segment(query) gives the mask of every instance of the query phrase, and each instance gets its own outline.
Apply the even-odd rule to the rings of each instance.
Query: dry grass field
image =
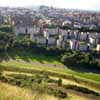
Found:
[[[32,93],[30,90],[14,86],[10,85],[9,84],[0,82],[0,100],[62,100],[64,99],[60,99],[50,95],[45,94],[41,95],[40,94]],[[99,98],[95,98],[91,96],[83,95],[85,94],[78,93],[74,91],[68,91],[69,93],[68,92],[69,97],[63,100],[100,100]]]
[[[33,93],[29,90],[22,88],[21,88],[14,86],[4,83],[0,82],[0,100],[58,100],[56,97],[45,94],[41,95],[35,93],[31,94]]]

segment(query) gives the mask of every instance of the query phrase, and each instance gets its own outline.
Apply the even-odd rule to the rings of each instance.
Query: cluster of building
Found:
[[[14,29],[15,30],[13,30],[16,35],[21,34],[25,34],[30,35],[30,38],[34,41],[41,45],[51,46],[55,46],[59,48],[71,49],[72,50],[88,51],[95,49],[97,46],[97,50],[100,51],[99,42],[100,37],[100,33],[95,33],[85,32],[81,32],[70,30],[65,30],[58,28],[48,28],[38,27],[34,25],[33,27],[28,26],[30,27],[26,27],[28,28],[21,26],[23,27],[19,26],[21,27],[17,26],[19,27],[15,26]]]
[[[76,28],[82,28],[84,27],[89,29],[93,29],[100,28],[100,13],[84,11],[71,10],[55,8],[51,7],[41,6],[40,7],[37,11],[31,10],[33,9],[19,8],[10,8],[0,7],[0,24],[8,24],[12,25],[13,29],[13,31],[16,35],[21,34],[29,34],[31,39],[39,44],[49,46],[55,46],[60,48],[64,48],[73,50],[88,51],[95,49],[97,46],[97,51],[100,51],[100,47],[99,42],[100,34],[95,32],[82,32],[70,30],[66,29],[66,30],[58,28],[59,27],[53,28],[43,28],[42,25],[58,25],[71,27]]]
[[[14,8],[4,7],[0,7],[0,16],[4,18],[1,19],[2,22],[7,23],[7,20],[9,23],[9,20],[14,19],[19,20],[21,18],[25,20],[26,20],[25,16],[26,16],[28,20],[32,22],[34,21],[38,24],[42,23],[46,24],[61,25],[65,25],[69,27],[82,28],[84,28],[95,29],[100,27],[100,13],[94,12],[84,11],[80,10],[66,9],[56,8],[44,6],[40,6],[37,10],[31,8],[27,9],[29,8]]]
[[[99,24],[100,18],[100,13],[86,11],[69,9],[63,9],[55,8],[51,7],[41,6],[39,12],[45,16],[50,20],[52,24],[56,24],[65,25],[71,27],[80,28],[85,27],[83,28],[95,29],[99,27],[100,27],[100,22]]]

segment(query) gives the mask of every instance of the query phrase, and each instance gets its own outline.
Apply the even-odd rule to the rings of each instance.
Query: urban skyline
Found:
[[[23,7],[36,6],[40,5],[51,6],[59,8],[67,8],[72,9],[70,8],[75,9],[79,9],[88,10],[92,10],[99,11],[100,7],[100,1],[98,0],[90,0],[92,1],[88,0],[69,0],[71,1],[67,0],[36,0],[38,1],[32,0],[0,0],[0,6],[4,6],[15,7]]]

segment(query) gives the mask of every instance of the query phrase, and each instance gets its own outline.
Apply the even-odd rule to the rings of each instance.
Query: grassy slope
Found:
[[[0,100],[44,100],[45,97],[46,99],[47,100],[58,100],[58,99],[52,96],[50,96],[46,94],[44,94],[44,95],[39,97],[39,94],[34,94],[36,95],[32,94],[32,92],[31,91],[21,88],[17,87],[7,84],[0,82]],[[35,98],[37,95],[38,98],[37,99]]]
[[[41,55],[32,54],[32,52],[22,52],[16,51],[12,53],[10,53],[7,57],[7,55],[5,56],[4,54],[0,54],[0,58],[4,57],[3,58],[5,59],[1,61],[0,64],[1,65],[12,68],[16,67],[19,68],[32,69],[34,70],[35,68],[35,70],[51,72],[62,74],[66,75],[70,75],[78,78],[83,80],[84,79],[91,82],[92,80],[95,84],[96,83],[100,84],[100,74],[88,73],[84,73],[73,71],[64,66],[63,64],[59,62],[60,61],[56,59],[56,57],[44,55],[43,54]],[[87,86],[90,86],[90,89],[92,85],[93,86],[95,90],[96,89],[100,91],[100,88],[94,84],[94,85],[89,84],[82,82],[84,83],[79,83]]]
[[[97,98],[90,95],[85,94],[74,91],[69,90],[67,91],[68,93],[68,98],[64,99],[59,99],[53,96],[45,94],[39,95],[41,94],[36,94],[36,92],[35,91],[31,92],[31,91],[26,89],[14,86],[4,83],[0,82],[0,100],[99,100]]]
[[[68,84],[74,85],[78,85],[76,86],[88,88],[91,90],[95,91],[96,92],[100,92],[100,90],[93,88],[93,86],[87,86],[80,83],[78,83],[74,81],[62,78],[60,79],[62,79],[62,83],[65,85],[70,85]],[[19,75],[20,73],[20,77],[22,75],[33,76],[38,74],[36,73],[31,73],[33,74],[29,73],[18,72],[8,71],[3,71],[3,75],[6,76],[4,75],[10,76],[15,75]],[[49,78],[57,81],[59,80],[59,77],[50,76],[49,74]],[[39,72],[38,75],[40,75]]]
[[[5,66],[9,69],[10,67],[11,71],[14,71],[14,69],[17,68],[19,68],[15,70],[15,71],[19,71],[19,69],[22,69],[22,73],[23,72],[23,68],[27,70],[25,70],[26,73],[30,73],[30,71],[33,72],[35,71],[35,72],[41,71],[44,72],[44,71],[48,73],[49,72],[56,73],[54,76],[57,75],[55,76],[59,77],[59,75],[67,75],[67,77],[71,76],[72,77],[73,77],[73,76],[77,78],[78,80],[74,79],[74,78],[71,79],[74,81],[72,82],[76,82],[77,84],[77,80],[78,81],[78,84],[79,84],[86,87],[94,90],[100,92],[100,75],[97,74],[87,73],[82,74],[84,73],[75,72],[66,68],[67,69],[63,69],[58,67],[59,68],[51,67],[47,67],[42,64],[38,65],[36,62],[36,64],[32,62],[26,62],[22,60],[13,60],[6,62],[4,61],[0,64],[4,66]],[[64,78],[64,77],[61,76],[61,78]],[[68,81],[69,77],[68,79],[66,78],[64,79],[67,79]],[[51,76],[52,74],[49,73]],[[38,70],[36,71],[34,70]]]
[[[39,70],[50,71],[59,73],[63,74],[67,74],[79,77],[80,78],[85,78],[85,79],[94,81],[98,83],[100,83],[100,74],[88,73],[82,73],[73,71],[67,68],[63,69],[59,68],[60,67],[56,68],[54,67],[56,66],[53,67],[48,66],[50,67],[44,67],[45,65],[40,63],[32,62],[26,62],[22,60],[11,60],[13,61],[9,61],[7,62],[5,61],[1,63],[0,64],[4,66],[8,66],[22,68],[36,69]],[[58,65],[60,64],[56,65],[57,66],[60,66]]]
[[[14,59],[16,60],[5,62],[7,61],[0,63],[1,64],[5,66],[7,65],[8,66],[15,66],[19,68],[20,67],[29,68],[33,68],[43,70],[55,71],[59,73],[68,74],[69,74],[80,77],[81,78],[89,79],[96,82],[100,83],[100,74],[89,73],[83,72],[82,73],[80,72],[73,71],[65,67],[56,57],[52,56],[44,55],[45,54],[38,55],[40,54],[36,55],[38,54],[33,54],[31,50],[26,52],[27,51],[22,50],[24,51],[17,49],[19,50],[15,49],[17,50],[13,50],[13,52],[10,52],[9,55],[1,54],[0,53],[0,58],[6,60],[10,59]]]

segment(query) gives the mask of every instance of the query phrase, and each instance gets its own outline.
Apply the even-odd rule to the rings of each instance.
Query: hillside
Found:
[[[0,35],[0,42],[1,40],[0,49],[0,100],[6,100],[10,99],[11,100],[99,100],[100,98],[100,62],[95,60],[94,59],[94,55],[100,55],[94,51],[92,52],[86,52],[88,53],[83,52],[67,50],[60,48],[51,47],[47,46],[42,46],[38,44],[33,41],[31,41],[29,37],[25,35],[26,36],[15,36],[15,35],[11,33],[1,32]]]
[[[44,94],[41,96],[39,96],[39,94],[33,93],[29,90],[22,88],[21,88],[7,84],[0,82],[0,100],[42,100],[45,98],[48,100],[59,100],[57,98],[46,94]],[[36,97],[38,96],[38,99]]]

